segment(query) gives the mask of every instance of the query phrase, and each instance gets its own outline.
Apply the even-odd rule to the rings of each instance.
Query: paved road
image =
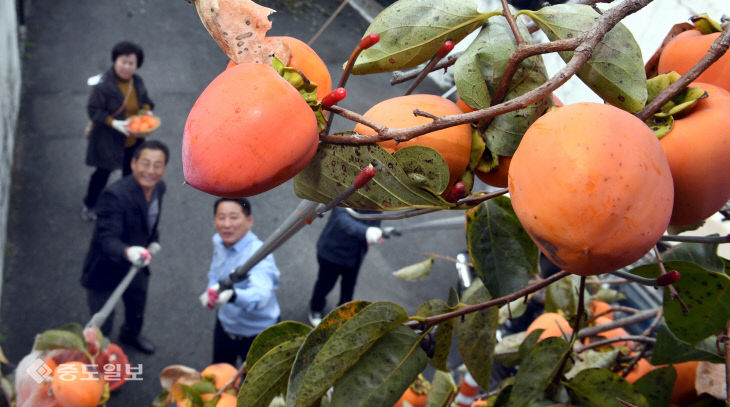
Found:
[[[85,145],[81,130],[85,127],[86,78],[108,68],[111,45],[125,38],[142,44],[147,55],[141,70],[164,126],[155,136],[169,144],[173,153],[165,178],[169,188],[161,219],[162,253],[154,259],[144,333],[158,345],[158,353],[148,357],[129,348],[130,361],[143,364],[143,380],[127,384],[113,396],[108,406],[146,406],[160,390],[157,376],[164,366],[180,363],[201,369],[210,362],[214,313],[200,307],[196,299],[205,286],[211,248],[213,198],[183,184],[180,156],[181,136],[187,113],[201,91],[226,65],[227,59],[201,25],[193,7],[180,0],[80,0],[74,1],[34,0],[28,10],[23,95],[14,166],[2,311],[3,348],[13,364],[30,351],[35,334],[71,321],[85,324],[89,318],[85,304],[85,294],[78,281],[93,226],[80,220],[79,211],[91,169],[83,164]],[[403,305],[410,312],[428,298],[446,298],[449,286],[455,279],[452,266],[438,260],[430,277],[422,282],[406,283],[391,277],[390,272],[423,259],[423,251],[451,255],[464,246],[463,231],[443,231],[403,237],[372,248],[362,269],[355,297],[368,300],[389,300]],[[282,275],[279,297],[284,319],[305,321],[309,296],[316,274],[315,241],[325,222],[317,220],[274,253]],[[272,35],[291,35],[307,41],[336,8],[340,1],[293,2],[284,0],[259,2],[279,11],[272,16]],[[351,7],[347,7],[313,46],[338,80],[342,65],[368,25]],[[299,203],[289,182],[252,199],[255,220],[254,231],[265,239]],[[403,93],[404,86],[388,87],[389,74],[351,78],[348,87],[349,98],[343,105],[361,113],[377,101]],[[334,131],[350,129],[354,125],[341,118],[335,122]],[[418,91],[440,94],[440,89],[426,83]],[[112,341],[116,341],[120,317],[118,313]],[[457,215],[449,212],[424,218]],[[338,295],[331,295],[330,305]]]

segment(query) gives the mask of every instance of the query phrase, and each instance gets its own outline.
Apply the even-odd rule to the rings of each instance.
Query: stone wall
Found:
[[[0,1],[0,250],[0,273],[3,272],[7,231],[7,216],[8,212],[14,142],[20,101],[21,77],[21,70],[19,49],[18,26],[15,1]],[[0,292],[2,292],[2,278],[0,278]]]

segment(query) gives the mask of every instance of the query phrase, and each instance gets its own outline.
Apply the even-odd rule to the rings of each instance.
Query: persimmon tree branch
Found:
[[[641,335],[627,335],[618,337],[604,339],[592,342],[587,345],[583,345],[577,348],[576,352],[579,353],[592,349],[611,344],[616,342],[629,341],[642,342],[654,345],[657,339]]]
[[[658,93],[656,97],[639,112],[635,115],[642,121],[646,121],[663,106],[663,105],[680,92],[699,76],[703,72],[716,61],[725,54],[730,46],[730,23],[725,23],[721,34],[713,43],[705,56],[696,64],[676,81],[669,86]]]
[[[425,330],[444,321],[495,306],[500,306],[506,304],[537,291],[569,275],[567,271],[561,271],[537,283],[531,285],[515,292],[502,297],[487,301],[479,304],[469,305],[452,312],[442,314],[418,320],[413,320],[407,321],[404,325],[414,328]]]
[[[656,308],[654,309],[646,310],[625,318],[619,319],[602,325],[584,328],[578,333],[578,338],[581,339],[599,334],[599,333],[621,327],[625,327],[654,318],[660,312],[660,308]]]
[[[377,131],[377,135],[367,136],[354,134],[345,136],[323,136],[319,139],[326,142],[338,142],[338,144],[358,144],[373,143],[390,139],[402,142],[427,133],[458,125],[489,119],[499,115],[524,108],[541,99],[562,85],[580,69],[590,58],[595,48],[604,36],[608,32],[625,17],[639,10],[648,4],[653,0],[626,0],[619,5],[608,10],[595,21],[591,28],[576,38],[580,39],[579,45],[575,48],[573,57],[558,73],[538,87],[515,98],[491,107],[463,114],[443,116],[434,119],[431,123],[400,129],[392,129],[373,122],[358,114],[339,107],[332,106],[328,109],[349,119],[366,125]],[[552,44],[539,44],[548,52],[553,52],[564,48],[547,51],[557,45],[563,47],[567,44],[563,41],[554,41]]]

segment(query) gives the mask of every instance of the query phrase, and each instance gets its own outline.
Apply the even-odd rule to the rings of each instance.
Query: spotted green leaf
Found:
[[[435,348],[433,356],[429,360],[430,364],[437,369],[447,371],[448,369],[447,362],[453,338],[454,326],[454,319],[449,319],[439,323],[436,328],[435,333]],[[443,314],[453,311],[458,307],[452,307],[442,300],[438,299],[432,299],[420,305],[415,313],[416,316],[427,317]]]
[[[634,383],[634,388],[643,395],[648,402],[650,407],[664,407],[668,405],[671,397],[671,392],[666,390],[673,388],[676,378],[676,369],[672,366],[667,366],[655,369],[645,374]]]
[[[327,203],[349,186],[364,167],[371,164],[376,168],[376,174],[373,179],[343,202],[343,205],[356,209],[383,210],[395,210],[413,208],[446,209],[454,206],[440,197],[423,188],[423,184],[416,184],[396,158],[378,145],[349,146],[320,143],[314,158],[294,179],[294,190],[298,197],[317,202]],[[424,167],[431,166],[424,174],[441,173],[448,178],[449,170],[442,157],[433,148],[418,149]]]
[[[694,345],[688,343],[680,340],[669,330],[665,323],[661,323],[657,329],[656,340],[651,359],[651,364],[656,365],[675,363],[680,363],[693,360],[706,361],[713,363],[724,363],[724,357],[717,352],[716,341],[717,337],[711,336],[706,338]]]
[[[649,407],[649,404],[644,396],[633,388],[631,384],[617,374],[607,369],[601,369],[595,368],[581,371],[576,377],[565,383],[571,396],[572,404],[599,407],[626,407],[618,399],[637,407]]]
[[[52,329],[44,331],[35,339],[34,350],[49,350],[65,348],[78,350],[83,352],[87,352],[86,342],[83,335],[83,328],[78,323],[69,323],[57,329]]]
[[[426,407],[448,407],[450,402],[455,394],[457,393],[458,389],[450,372],[447,371],[437,370],[434,374],[430,392],[429,391]]]
[[[538,249],[517,218],[507,197],[499,197],[489,200],[470,210],[466,214],[466,232],[468,248],[476,271],[490,294],[495,297],[500,297],[524,288],[531,276],[537,273],[538,267]]]
[[[249,369],[238,396],[237,407],[247,407],[268,406],[275,396],[282,392],[286,385],[290,372],[298,351],[306,339],[302,336],[297,336],[292,339],[279,343],[259,358]]]
[[[635,114],[643,108],[647,100],[646,75],[641,50],[633,35],[622,23],[618,23],[614,28],[605,35],[595,48],[591,57],[584,66],[578,70],[577,75],[585,84],[608,103]],[[545,7],[537,11],[523,10],[519,13],[527,14],[552,41],[576,37],[589,30],[599,17],[598,13],[590,6],[578,4],[562,4]],[[573,55],[572,51],[559,53],[563,60],[570,61]]]
[[[385,334],[408,319],[408,314],[401,306],[388,302],[376,302],[367,306],[345,321],[336,330],[326,337],[324,343],[319,343],[323,338],[317,337],[312,344],[308,338],[317,333],[317,329],[312,331],[297,355],[290,378],[286,396],[287,407],[309,406],[321,398],[334,383],[341,377]],[[307,369],[302,369],[301,365],[309,365]]]
[[[403,169],[415,185],[436,195],[443,193],[449,182],[449,171],[442,171],[449,166],[446,161],[435,149],[424,146],[409,146],[400,149],[394,152],[393,156]]]
[[[338,406],[349,407],[390,406],[396,403],[401,395],[426,367],[427,359],[426,354],[420,346],[422,336],[417,334],[411,329],[401,325],[386,333],[364,354],[360,358],[354,366],[350,369],[335,383],[330,405],[332,407]]]
[[[466,315],[456,319],[456,339],[465,365],[477,383],[483,388],[489,388],[490,379],[494,356],[494,350],[496,343],[496,332],[498,325],[498,311],[496,307],[490,307]],[[464,293],[462,302],[469,305],[485,302],[492,298],[484,286],[477,285],[475,290],[471,288]]]
[[[282,343],[293,339],[297,337],[304,337],[313,329],[309,326],[297,321],[283,321],[265,329],[257,335],[252,344],[246,357],[247,366],[253,366],[259,358],[273,348]]]
[[[546,338],[536,344],[522,360],[520,367],[517,373],[509,399],[508,405],[518,407],[526,407],[536,400],[540,399],[546,388],[552,381],[553,377],[557,374],[561,364],[560,362],[570,349],[569,344],[560,338]]]
[[[459,58],[454,67],[454,79],[460,97],[469,105],[479,109],[489,107],[491,103],[491,97],[496,91],[506,69],[510,55],[518,48],[515,38],[504,16],[494,16],[487,21],[476,38]],[[498,116],[491,121],[484,134],[487,149],[496,155],[510,156],[514,153],[524,133],[530,125],[552,105],[552,98],[546,97],[525,108]],[[513,76],[503,100],[509,100],[535,89],[547,80],[547,72],[541,56],[533,56],[522,61]],[[523,39],[530,43],[530,34],[524,23],[518,23]]]
[[[400,0],[385,9],[376,16],[364,34],[363,38],[373,33],[380,35],[379,42],[362,52],[357,59],[352,69],[353,74],[369,74],[411,68],[431,59],[438,51],[447,39],[457,43],[477,28],[488,18],[489,14],[479,13],[475,0]]]

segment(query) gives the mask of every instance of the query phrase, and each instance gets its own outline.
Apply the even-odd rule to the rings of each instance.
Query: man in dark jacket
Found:
[[[131,159],[132,173],[106,188],[98,200],[98,216],[89,251],[85,260],[81,282],[87,290],[87,302],[92,315],[101,309],[113,291],[127,273],[132,265],[144,267],[135,277],[122,296],[125,308],[125,321],[120,333],[120,342],[134,346],[142,352],[152,354],[155,349],[154,345],[140,334],[142,327],[149,278],[150,246],[158,245],[158,227],[165,187],[162,177],[169,159],[169,151],[167,145],[155,140],[148,140],[141,144]],[[113,312],[100,329],[108,337],[113,324]]]
[[[344,208],[335,207],[332,211],[328,220],[317,242],[317,257],[319,265],[318,275],[310,302],[309,320],[312,325],[317,326],[321,321],[326,302],[326,296],[332,289],[340,276],[342,277],[340,295],[338,306],[352,300],[359,270],[369,245],[382,241],[382,231],[379,227],[380,220],[359,220],[350,215]],[[364,211],[362,213],[374,213]]]

